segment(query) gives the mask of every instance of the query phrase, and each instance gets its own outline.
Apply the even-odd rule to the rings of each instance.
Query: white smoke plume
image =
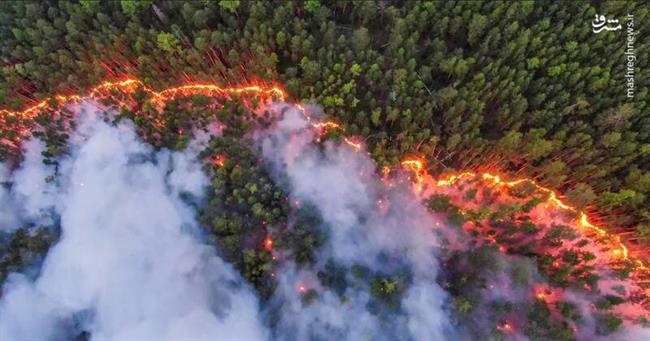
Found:
[[[0,231],[10,232],[20,227],[22,223],[28,221],[38,224],[48,225],[53,223],[49,210],[55,206],[54,187],[46,178],[54,172],[54,166],[43,164],[41,154],[45,148],[44,144],[39,140],[35,139],[25,142],[24,147],[24,158],[20,167],[11,175],[6,165],[0,166],[0,182],[7,184],[11,183],[10,188],[0,188],[0,201],[2,205],[0,209]]]
[[[440,340],[450,336],[451,329],[445,309],[447,296],[435,281],[439,266],[435,254],[438,246],[433,229],[436,221],[407,186],[386,187],[377,177],[375,167],[369,156],[352,149],[348,146],[327,142],[321,147],[314,145],[315,133],[302,113],[296,107],[278,106],[271,110],[282,112],[282,118],[275,127],[258,135],[265,159],[272,164],[281,181],[285,178],[292,196],[315,205],[322,215],[330,237],[318,255],[315,269],[295,270],[293,265],[287,265],[279,275],[280,281],[275,304],[282,308],[277,337],[304,339],[389,339]],[[391,262],[382,262],[382,256],[397,260],[408,268],[412,278],[401,298],[399,311],[388,318],[379,314],[372,314],[368,307],[374,303],[368,290],[348,287],[342,299],[328,288],[322,288],[317,281],[315,271],[322,268],[327,260],[332,259],[348,267],[361,265],[377,272],[391,271]],[[319,298],[310,304],[301,304],[301,283],[319,293]]]
[[[156,152],[138,140],[131,124],[123,123],[116,127],[106,124],[91,112],[87,112],[72,140],[71,155],[60,160],[60,169],[56,181],[50,184],[40,182],[49,174],[37,158],[42,146],[35,142],[27,146],[27,155],[20,169],[11,177],[4,172],[2,180],[15,182],[14,192],[22,194],[23,200],[5,190],[0,193],[0,200],[13,202],[29,220],[36,218],[49,208],[61,218],[61,237],[48,253],[38,277],[33,281],[20,274],[12,274],[4,285],[0,302],[0,340],[46,340],[69,339],[82,331],[88,332],[92,339],[153,339],[157,340],[240,339],[265,340],[269,334],[258,317],[258,300],[232,267],[215,255],[213,248],[200,242],[193,210],[178,197],[181,191],[200,198],[207,181],[201,170],[201,166],[192,153]]]
[[[11,197],[10,184],[11,177],[8,167],[4,164],[0,163],[0,232],[10,232],[19,227],[20,221],[15,204]]]

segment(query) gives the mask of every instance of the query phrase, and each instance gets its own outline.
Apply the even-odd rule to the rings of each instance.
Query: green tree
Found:
[[[320,5],[320,0],[306,0],[304,6],[305,10],[313,14],[314,13],[320,8],[321,4]]]
[[[121,9],[125,14],[133,15],[145,9],[150,7],[152,0],[120,0]],[[85,8],[89,8],[89,5],[84,5]]]
[[[370,37],[368,29],[364,27],[360,27],[362,28],[357,29],[353,32],[352,41],[353,47],[358,53],[367,49],[370,43]]]
[[[240,0],[219,0],[219,7],[220,7],[231,13],[235,13],[236,12],[238,7],[239,7]]]
[[[164,32],[160,32],[157,36],[157,46],[161,49],[168,52],[177,52],[180,48],[180,42],[173,33]]]
[[[224,9],[232,13],[236,12],[240,4],[240,0],[219,0],[219,6]]]

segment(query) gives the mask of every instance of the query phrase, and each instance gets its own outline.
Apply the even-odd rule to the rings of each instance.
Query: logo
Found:
[[[592,22],[592,29],[594,33],[598,34],[604,30],[609,31],[616,31],[622,29],[622,27],[617,19],[607,20],[605,16],[596,14],[595,18]],[[615,26],[610,28],[610,24],[613,25],[618,24]]]

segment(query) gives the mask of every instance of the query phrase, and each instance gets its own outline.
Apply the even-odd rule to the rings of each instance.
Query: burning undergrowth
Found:
[[[579,227],[580,214],[548,206],[549,193],[501,187],[466,179],[438,183],[417,172],[415,188],[399,168],[379,170],[356,139],[345,137],[337,123],[322,121],[317,108],[275,104],[258,109],[255,97],[231,101],[213,98],[215,89],[203,89],[200,97],[179,90],[163,102],[164,93],[135,88],[94,96],[117,113],[99,115],[95,123],[77,126],[70,117],[80,106],[46,108],[58,112],[59,124],[35,123],[39,130],[26,145],[28,152],[3,166],[1,201],[20,208],[18,216],[3,213],[0,220],[8,225],[25,227],[20,237],[9,232],[4,255],[25,255],[24,267],[12,265],[6,272],[15,272],[4,285],[0,308],[17,318],[0,320],[9,336],[28,336],[35,325],[49,337],[84,334],[92,338],[153,335],[170,339],[191,326],[198,336],[231,335],[285,339],[443,339],[447,338],[590,339],[605,335],[633,338],[642,335],[645,313],[640,283],[624,278],[633,275],[607,245]],[[74,284],[53,291],[67,270],[76,268]],[[139,209],[147,201],[165,208],[169,216],[155,218],[154,209]],[[114,320],[114,306],[128,307],[132,314]],[[96,250],[106,250],[82,262],[71,259],[86,251],[89,256]],[[151,293],[169,290],[160,306]],[[112,276],[109,286],[97,282],[104,271]],[[233,319],[243,319],[250,334],[238,329]],[[104,199],[95,197],[105,186],[114,187]],[[127,251],[124,257],[110,256],[114,248]],[[19,310],[24,305],[45,307],[36,311]],[[41,247],[30,254],[25,240]],[[110,212],[121,214],[126,221],[114,221]],[[136,141],[133,131],[155,148]],[[52,231],[52,237],[40,235],[38,231]],[[87,216],[76,217],[82,206]],[[137,282],[133,293],[125,288]],[[61,237],[46,251],[61,230]],[[132,322],[147,316],[142,325]],[[149,239],[162,238],[148,247]],[[134,299],[134,292],[146,299]]]
[[[446,262],[448,287],[459,295],[456,304],[471,316],[475,302],[479,301],[479,314],[484,314],[485,297],[501,296],[496,300],[507,303],[501,310],[489,305],[493,319],[503,320],[496,328],[502,332],[523,332],[530,337],[557,339],[566,339],[575,334],[581,340],[614,333],[622,325],[642,333],[640,326],[648,326],[648,299],[650,274],[642,264],[630,259],[624,246],[587,221],[586,216],[559,201],[554,193],[529,181],[504,182],[490,174],[466,176],[452,176],[446,179],[435,180],[427,176],[421,176],[420,192],[430,209],[445,216],[449,226],[456,227],[455,231],[446,231],[443,242],[450,255]],[[480,299],[470,293],[484,290]],[[542,316],[547,316],[548,323],[538,324]]]
[[[26,213],[20,216],[28,231],[26,239],[30,242],[36,234],[35,224],[49,223],[51,229],[60,231],[60,238],[50,247],[39,270],[26,274],[12,273],[4,284],[0,301],[0,338],[6,340],[44,339],[53,340],[89,336],[93,339],[155,338],[162,339],[228,337],[261,339],[268,335],[258,315],[257,298],[232,267],[216,255],[214,249],[202,243],[193,207],[202,195],[207,182],[192,146],[184,153],[156,150],[141,142],[128,122],[113,125],[105,122],[92,104],[83,104],[80,110],[77,129],[71,133],[65,155],[57,158],[55,164],[42,163],[39,157],[34,163],[28,155],[41,153],[45,147],[38,139],[27,145],[27,156],[11,177],[10,199]],[[10,245],[9,255],[21,257],[31,249],[19,241]]]
[[[279,106],[270,110],[281,113],[281,119],[273,126],[256,134],[261,147],[264,160],[269,163],[279,182],[286,184],[289,194],[305,209],[316,210],[320,221],[312,220],[325,235],[324,241],[316,251],[313,261],[302,266],[289,259],[279,265],[277,295],[272,298],[269,306],[271,317],[277,314],[277,333],[284,338],[294,335],[300,339],[311,338],[334,338],[357,339],[364,336],[376,339],[440,339],[452,334],[445,309],[446,295],[436,282],[438,268],[437,253],[437,240],[432,229],[434,219],[405,183],[391,187],[378,180],[376,166],[366,154],[360,153],[352,146],[333,141],[315,142],[319,135],[318,129],[313,129],[302,110],[286,106]],[[380,199],[396,203],[388,207],[381,207]]]

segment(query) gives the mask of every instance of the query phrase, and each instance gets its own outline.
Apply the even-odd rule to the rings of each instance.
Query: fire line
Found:
[[[48,108],[52,100],[60,104],[68,102],[77,102],[85,98],[97,98],[116,90],[128,92],[133,92],[137,89],[141,89],[151,95],[155,104],[161,104],[180,96],[201,94],[208,95],[228,95],[244,93],[250,93],[262,96],[275,97],[282,101],[288,96],[284,90],[276,86],[268,86],[252,85],[229,87],[222,87],[215,84],[190,84],[156,91],[145,85],[142,81],[135,79],[126,79],[121,81],[111,82],[105,82],[91,89],[87,96],[57,94],[32,106],[21,111],[0,110],[0,118],[5,124],[8,117],[14,117],[24,120],[33,119],[40,111]],[[479,177],[498,186],[512,187],[525,182],[532,184],[538,190],[549,194],[547,201],[556,206],[577,213],[580,217],[578,223],[580,227],[594,231],[600,236],[608,236],[616,246],[613,254],[629,261],[628,249],[621,240],[619,236],[611,235],[601,228],[590,223],[586,213],[561,201],[555,191],[537,184],[534,180],[525,178],[512,181],[503,181],[499,176],[488,173],[477,174],[472,172],[461,172],[433,182],[438,186],[445,186],[450,185],[464,178],[475,178]],[[424,184],[426,172],[423,159],[411,157],[405,159],[401,162],[402,166],[414,172],[417,191],[421,191]],[[344,130],[338,123],[326,121],[312,124],[313,128],[336,128]],[[644,263],[638,259],[632,259],[637,271],[650,272]],[[345,137],[343,141],[359,152],[361,145]],[[215,160],[220,165],[224,160]],[[301,110],[304,109],[298,105]]]
[[[463,173],[453,174],[448,176],[434,181],[434,185],[439,186],[449,186],[465,178],[470,179],[481,178],[492,183],[493,185],[505,187],[513,187],[522,183],[531,183],[538,191],[549,194],[549,196],[546,202],[566,210],[577,213],[579,217],[578,224],[581,228],[592,230],[600,236],[609,238],[615,248],[612,252],[616,257],[620,257],[624,259],[633,261],[635,269],[639,273],[645,273],[650,274],[650,271],[641,259],[631,259],[628,254],[628,249],[621,240],[619,236],[609,234],[603,229],[590,223],[586,213],[560,200],[554,190],[540,185],[534,180],[527,178],[520,179],[512,181],[504,181],[499,176],[488,173],[461,172]],[[415,172],[416,187],[419,191],[422,189],[425,179],[426,172],[423,159],[415,157],[410,157],[403,160],[400,164],[405,168]]]

